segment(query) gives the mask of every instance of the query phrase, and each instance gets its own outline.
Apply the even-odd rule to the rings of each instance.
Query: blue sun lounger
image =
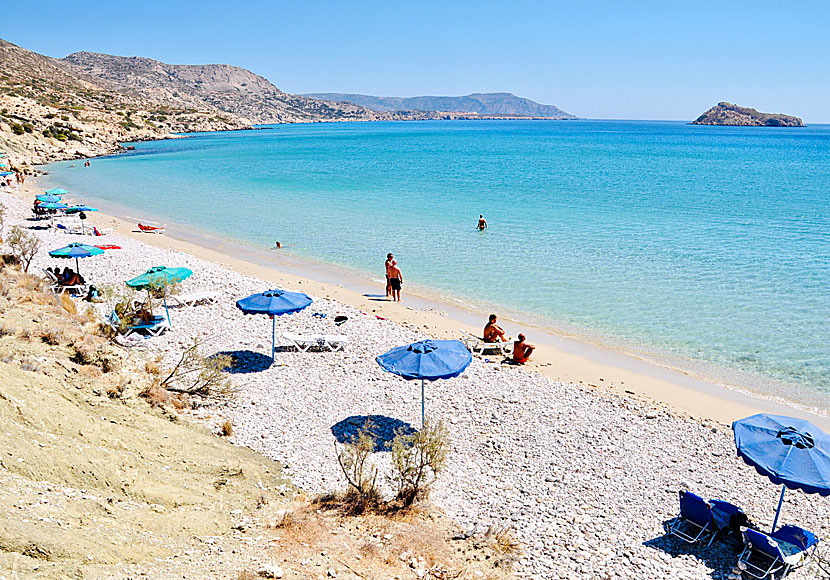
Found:
[[[144,324],[138,324],[129,326],[124,333],[124,338],[129,338],[133,335],[145,330],[150,336],[155,337],[160,335],[163,331],[171,328],[165,316],[154,316],[150,323]],[[107,319],[107,323],[118,332],[120,329],[120,318],[117,313],[113,310]]]
[[[680,513],[669,525],[669,533],[689,543],[693,543],[708,540],[707,547],[711,544],[719,533],[733,529],[733,521],[735,517],[744,513],[742,509],[726,501],[720,500],[711,500],[707,502],[692,492],[681,490],[679,494],[680,500]]]
[[[696,494],[681,489],[679,493],[680,505],[680,514],[670,523],[668,532],[672,535],[690,543],[708,540],[707,546],[714,540],[715,532],[712,520],[712,505]]]
[[[739,557],[738,564],[739,568],[751,576],[758,579],[771,578],[780,571],[782,580],[793,568],[806,564],[814,554],[818,541],[814,534],[797,526],[789,525],[782,527],[768,535],[754,529],[744,529],[743,534],[745,548]]]

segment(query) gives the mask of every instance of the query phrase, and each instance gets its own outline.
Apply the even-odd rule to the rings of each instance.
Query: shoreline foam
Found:
[[[764,412],[804,417],[830,430],[830,415],[792,401],[772,398],[736,385],[715,382],[688,369],[677,368],[596,342],[591,342],[521,320],[516,320],[500,315],[502,326],[513,337],[523,330],[538,348],[527,367],[555,380],[639,395],[701,418],[715,420],[728,424],[736,419],[758,412]],[[139,233],[132,222],[121,216],[117,204],[108,204],[115,212],[97,212],[98,221],[111,222],[117,232],[161,248],[184,252],[248,275],[296,288],[300,284],[311,285],[312,291],[348,305],[394,321],[413,324],[440,338],[458,338],[460,328],[478,334],[488,313],[467,305],[443,301],[438,297],[404,293],[404,306],[378,299],[383,287],[345,268],[308,262],[296,257],[260,249],[243,258],[241,254],[254,248],[243,242],[228,239],[194,228],[173,224],[164,236]],[[31,180],[23,189],[23,195],[35,195],[39,190]]]

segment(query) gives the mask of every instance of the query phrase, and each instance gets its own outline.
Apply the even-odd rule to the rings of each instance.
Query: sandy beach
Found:
[[[434,490],[432,502],[473,533],[491,526],[511,526],[526,550],[516,572],[540,578],[665,578],[722,578],[729,573],[735,560],[734,545],[717,543],[706,553],[664,537],[663,523],[676,513],[679,488],[740,504],[757,524],[770,525],[779,490],[736,457],[728,423],[759,411],[806,417],[827,429],[829,419],[723,387],[607,349],[530,329],[526,333],[539,347],[526,369],[501,364],[500,357],[476,358],[461,378],[426,385],[427,416],[446,422],[452,439],[448,468]],[[332,426],[345,419],[372,416],[419,425],[421,395],[416,385],[382,373],[373,358],[390,348],[426,337],[457,338],[461,327],[477,334],[486,319],[483,314],[404,295],[403,305],[372,299],[383,290],[356,283],[322,282],[292,267],[280,272],[270,260],[249,261],[172,236],[135,233],[135,224],[94,213],[89,221],[99,226],[115,225],[115,233],[99,238],[66,235],[51,229],[32,230],[44,243],[30,270],[34,273],[55,262],[45,252],[73,241],[116,244],[122,248],[81,262],[81,271],[93,284],[123,289],[123,281],[157,265],[190,267],[195,274],[181,285],[185,292],[208,289],[219,292],[217,304],[171,309],[173,330],[138,347],[171,360],[195,335],[204,339],[210,352],[230,353],[243,362],[231,375],[237,391],[232,399],[207,401],[193,412],[193,418],[213,426],[227,419],[233,423],[235,442],[287,463],[292,481],[313,494],[343,487],[332,445]],[[271,329],[268,318],[242,315],[234,306],[235,299],[275,286],[309,293],[316,301],[305,312],[277,320],[278,351],[273,366],[267,356]],[[827,538],[830,533],[830,504],[820,497],[788,492],[782,517]],[[296,352],[278,339],[283,332],[345,334],[350,343],[344,352]],[[17,223],[28,227],[32,195],[40,191],[32,179],[22,191],[0,193],[0,201],[9,207],[6,228]],[[808,568],[793,574],[794,578],[814,578],[817,570]],[[502,321],[509,334],[516,335],[521,328],[513,321]],[[334,327],[335,315],[349,316],[346,325]]]

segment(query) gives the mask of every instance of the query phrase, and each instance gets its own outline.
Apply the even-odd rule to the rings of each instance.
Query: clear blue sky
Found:
[[[766,111],[796,114],[813,123],[830,122],[830,1],[784,2],[777,1],[623,2],[444,1],[398,2],[202,0],[103,1],[1,0],[0,38],[55,58],[80,50],[149,57],[172,63],[227,63],[249,68],[288,92],[355,92],[378,95],[460,95],[475,92],[508,91],[590,118],[691,119],[722,99]]]

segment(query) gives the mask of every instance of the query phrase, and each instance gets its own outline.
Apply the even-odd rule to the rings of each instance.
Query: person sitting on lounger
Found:
[[[491,314],[483,332],[483,341],[489,343],[502,342],[506,340],[504,331],[500,326],[496,324],[497,320],[497,316],[495,314]]]
[[[526,338],[521,332],[518,336],[518,340],[514,341],[513,362],[520,364],[527,362],[532,353],[535,349],[534,345],[525,342]]]

